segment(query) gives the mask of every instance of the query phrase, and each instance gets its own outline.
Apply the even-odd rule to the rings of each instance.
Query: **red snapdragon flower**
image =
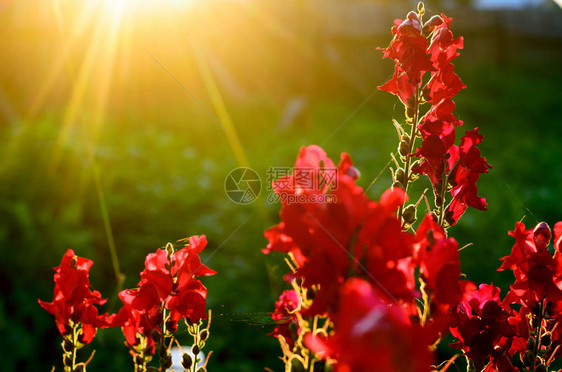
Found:
[[[273,182],[273,188],[276,193],[292,196],[302,195],[307,196],[329,195],[335,199],[329,202],[324,199],[311,199],[304,202],[283,202],[280,214],[282,222],[264,233],[270,244],[262,251],[266,254],[273,250],[292,254],[298,267],[294,276],[305,279],[303,285],[310,289],[314,286],[316,290],[312,312],[322,313],[336,305],[338,288],[349,271],[353,257],[351,246],[355,234],[367,212],[369,203],[361,187],[354,183],[358,175],[346,153],[342,154],[340,163],[337,168],[321,147],[312,145],[301,149],[295,165],[295,174],[289,175]],[[325,183],[321,182],[328,171],[335,172],[335,179]],[[298,176],[296,172],[301,169],[311,170]],[[302,187],[303,184],[316,186],[312,187]],[[293,279],[292,274],[287,279]]]
[[[282,222],[264,233],[270,244],[262,252],[267,253],[273,250],[289,253],[294,257],[297,265],[296,273],[288,275],[286,279],[301,278],[304,287],[314,291],[314,299],[311,307],[304,310],[311,314],[329,313],[335,311],[338,301],[339,287],[352,272],[378,284],[381,294],[390,300],[403,300],[414,305],[414,269],[410,264],[412,235],[402,231],[402,227],[396,216],[396,210],[407,200],[403,190],[395,188],[384,193],[379,203],[367,199],[362,188],[355,183],[358,174],[347,154],[342,154],[340,163],[337,167],[337,187],[332,183],[319,188],[307,189],[296,186],[292,174],[272,183],[275,192],[295,195],[320,194],[334,196],[333,202],[283,203],[280,214]],[[304,168],[311,169],[311,177],[320,174],[326,169],[334,169],[333,163],[319,146],[310,146],[302,148],[295,165],[295,169]]]
[[[138,341],[137,332],[148,337],[153,329],[160,329],[163,320],[161,311],[165,308],[171,311],[167,327],[173,330],[177,326],[177,322],[184,318],[194,323],[206,318],[205,310],[207,291],[203,285],[196,277],[213,275],[217,273],[202,264],[199,254],[207,244],[206,236],[190,236],[188,246],[172,253],[159,249],[154,253],[148,254],[145,260],[145,268],[141,273],[141,279],[136,289],[127,289],[120,292],[119,296],[124,305],[114,322],[113,326],[121,326],[129,344],[134,346]]]
[[[296,312],[300,307],[300,299],[298,293],[294,290],[286,290],[280,295],[279,299],[275,304],[275,310],[271,315],[272,319],[277,322],[277,327],[268,335],[275,337],[283,337],[291,349],[294,347],[295,339],[299,335],[300,331],[297,320]]]
[[[385,299],[390,303],[400,301],[409,307],[412,313],[416,312],[414,299],[416,294],[415,285],[414,266],[412,260],[412,245],[413,239],[412,235],[402,230],[402,226],[396,215],[396,211],[407,199],[405,192],[400,188],[391,188],[383,193],[379,202],[372,202],[358,235],[354,250],[355,254],[355,262],[364,262],[364,268],[356,269],[364,274],[364,278],[374,283],[374,288],[380,298]]]
[[[433,218],[431,214],[427,214],[416,231],[414,247],[414,258],[420,269],[420,273],[423,277],[429,290],[433,302],[441,306],[442,310],[446,310],[451,306],[455,306],[461,299],[463,295],[465,286],[465,282],[459,280],[461,273],[458,246],[457,242],[452,238],[448,238],[444,230]]]
[[[154,340],[150,337],[152,330],[158,326],[158,322],[155,317],[160,314],[157,310],[154,315],[138,310],[138,304],[132,305],[137,298],[138,292],[135,290],[124,290],[119,293],[119,297],[124,305],[112,322],[112,327],[121,327],[127,343],[130,347],[134,347],[140,343],[139,335],[143,336],[147,343],[145,349],[145,353],[149,355],[154,354],[155,350]]]
[[[441,17],[434,17],[436,23],[441,22],[433,30],[430,44],[428,48],[429,59],[433,63],[434,71],[432,71],[430,80],[425,88],[429,92],[425,95],[430,97],[431,101],[437,104],[444,99],[449,99],[455,96],[458,92],[466,87],[458,76],[454,71],[454,66],[450,61],[459,56],[458,49],[463,49],[463,38],[461,37],[454,39],[450,26],[453,19],[442,14]],[[429,23],[433,22],[430,19]]]
[[[107,300],[102,298],[99,291],[90,291],[89,272],[93,264],[92,260],[76,256],[71,248],[64,255],[59,266],[54,268],[55,272],[54,277],[55,286],[54,291],[54,300],[50,303],[38,300],[42,308],[54,315],[58,330],[63,335],[67,335],[72,331],[72,327],[77,324],[81,324],[82,332],[79,340],[83,345],[91,342],[96,333],[97,329],[107,327],[111,319],[107,314],[99,315],[97,305],[103,305]]]
[[[452,314],[453,321],[450,327],[451,334],[459,340],[450,346],[464,351],[468,358],[473,361],[477,370],[481,370],[486,366],[486,371],[516,371],[510,362],[511,355],[510,350],[515,333],[509,319],[513,312],[509,307],[503,306],[499,295],[501,290],[493,285],[481,284],[478,290],[474,291],[470,297],[462,301],[454,310]]]
[[[478,190],[476,183],[481,173],[487,173],[491,166],[487,163],[486,158],[482,157],[479,150],[476,146],[483,140],[483,136],[478,133],[478,127],[473,130],[466,132],[462,139],[459,148],[459,159],[449,177],[449,183],[453,186],[451,190],[451,194],[453,198],[446,211],[445,215],[450,225],[454,225],[469,206],[482,210],[486,210],[486,199],[476,195]]]
[[[538,302],[545,300],[552,303],[558,303],[562,301],[562,270],[562,257],[559,251],[560,235],[560,225],[557,223],[554,240],[557,244],[554,256],[547,250],[552,234],[548,225],[542,221],[533,229],[525,230],[525,225],[521,222],[517,222],[514,230],[508,233],[516,239],[510,255],[502,258],[503,264],[498,270],[513,270],[515,280],[508,295],[512,303],[520,303],[531,307]]]
[[[385,49],[379,48],[383,53],[383,58],[392,58],[395,62],[395,69],[393,77],[386,83],[379,87],[379,89],[397,95],[406,107],[411,105],[410,100],[414,97],[416,89],[421,81],[424,72],[435,70],[427,55],[428,39],[422,35],[423,28],[419,16],[414,12],[410,12],[407,16],[406,20],[395,20],[395,25],[392,29],[393,38],[389,46]]]
[[[305,337],[305,343],[312,351],[322,358],[336,362],[335,371],[340,372],[371,372],[376,365],[376,371],[429,371],[433,359],[429,346],[435,341],[437,334],[432,328],[423,327],[411,322],[409,316],[400,306],[388,304],[380,299],[370,283],[357,278],[349,278],[341,288],[339,311],[333,317],[335,331],[333,335],[326,337],[309,333]]]

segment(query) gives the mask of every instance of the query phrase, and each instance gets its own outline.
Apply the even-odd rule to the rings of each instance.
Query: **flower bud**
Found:
[[[65,367],[71,367],[72,365],[72,358],[70,354],[65,354],[63,357],[63,363]]]
[[[177,332],[177,322],[171,319],[168,319],[166,322],[166,329],[171,332],[174,333],[176,330]]]
[[[413,204],[409,204],[404,210],[402,215],[404,220],[407,224],[413,224],[416,220],[416,206]]]
[[[447,224],[447,225],[451,226],[455,224],[456,221],[454,220],[453,215],[454,217],[454,212],[450,210],[446,210],[445,213],[445,217],[444,217]]]
[[[538,251],[542,251],[546,250],[552,236],[550,228],[547,223],[543,222],[537,224],[533,231],[533,237],[537,250]]]
[[[184,369],[188,370],[191,369],[192,363],[193,365],[193,360],[191,356],[187,353],[184,353],[182,356],[182,361],[181,363]]]
[[[422,100],[424,100],[426,102],[430,102],[431,100],[431,94],[430,96],[431,90],[427,88],[423,88],[421,94],[422,92],[421,96]]]
[[[532,316],[531,323],[532,328],[535,329],[539,326],[539,318],[536,316]]]
[[[405,114],[406,118],[411,119],[413,118],[415,114],[415,110],[414,107],[410,106],[407,106],[405,110]]]
[[[164,362],[163,365],[165,369],[166,369],[170,368],[173,364],[173,362],[171,356],[166,356],[168,357],[164,358]]]
[[[443,20],[440,16],[436,15],[435,15],[429,19],[424,25],[423,31],[423,35],[426,37],[430,35],[436,27],[442,24]]]
[[[405,183],[405,172],[403,168],[398,168],[395,173],[395,181],[397,181],[403,184]]]
[[[541,338],[541,345],[543,345],[547,347],[551,345],[552,341],[552,335],[550,332],[546,332]]]
[[[522,358],[522,362],[528,367],[532,366],[535,362],[535,356],[534,351],[528,350],[523,354]]]
[[[402,183],[398,181],[395,181],[392,186],[393,187],[398,187],[402,189],[405,189]]]
[[[169,260],[174,252],[174,248],[172,243],[167,243],[166,248],[165,246],[168,257]]]
[[[195,344],[194,346],[193,344],[191,351],[192,349],[192,352],[195,356],[199,354],[200,350],[199,346]]]
[[[554,303],[550,301],[547,301],[545,307],[544,311],[546,319],[547,318],[552,318],[555,314],[555,310]]]
[[[289,324],[289,330],[291,333],[291,334],[295,335],[299,334],[299,326],[297,322],[293,321],[292,320]]]
[[[398,149],[399,153],[402,157],[407,157],[405,156],[409,155],[409,141],[403,137],[403,138],[400,142]]]
[[[528,350],[534,351],[534,350],[536,346],[536,342],[534,337],[529,337],[526,348]]]
[[[203,341],[207,340],[209,335],[209,331],[208,333],[207,329],[205,329],[200,332],[200,339]]]
[[[443,199],[441,195],[435,195],[435,199],[434,202],[436,207],[440,207],[443,203]]]
[[[541,363],[540,365],[539,363],[539,365],[535,367],[535,372],[547,372],[547,368],[546,365]]]
[[[65,338],[62,344],[63,350],[68,353],[69,353],[73,350],[74,346],[73,342],[70,340]]]

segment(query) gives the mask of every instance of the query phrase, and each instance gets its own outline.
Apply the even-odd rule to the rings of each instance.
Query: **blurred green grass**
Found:
[[[195,104],[185,100],[171,103],[167,114],[157,121],[119,112],[109,114],[94,144],[90,128],[77,124],[64,146],[59,166],[54,171],[50,165],[63,112],[54,109],[32,122],[0,128],[0,158],[5,159],[0,169],[0,227],[2,296],[0,302],[1,361],[6,370],[34,371],[60,364],[58,338],[52,317],[40,309],[36,299],[52,300],[52,272],[66,248],[73,248],[78,255],[94,259],[91,282],[106,297],[113,296],[116,283],[110,260],[106,234],[94,180],[94,166],[98,170],[126,288],[135,286],[146,254],[166,244],[194,234],[206,234],[210,243],[202,255],[218,274],[203,281],[209,290],[208,306],[213,310],[212,334],[206,350],[214,350],[208,369],[224,371],[257,371],[267,367],[280,371],[278,341],[267,336],[274,326],[241,320],[228,314],[251,314],[272,311],[273,303],[283,287],[281,276],[286,271],[280,255],[263,256],[260,251],[266,244],[262,231],[278,221],[279,206],[266,203],[265,188],[259,200],[245,207],[230,202],[223,189],[226,174],[238,166],[224,131]],[[542,220],[552,225],[560,218],[562,165],[559,159],[562,130],[562,107],[559,96],[562,73],[555,61],[525,59],[506,66],[459,62],[457,70],[468,88],[456,98],[458,116],[466,122],[457,136],[478,125],[485,139],[480,148],[494,168],[479,180],[480,194],[488,199],[488,212],[469,210],[459,224],[449,231],[461,244],[475,243],[461,252],[462,268],[468,279],[478,282],[495,282],[505,291],[512,278],[509,273],[497,273],[498,258],[509,253],[512,243],[506,232],[522,217],[529,227]],[[366,188],[386,164],[397,143],[391,117],[403,117],[395,99],[380,91],[332,137],[332,133],[366,97],[358,93],[347,93],[341,97],[328,96],[316,99],[301,122],[283,131],[278,126],[282,113],[278,103],[265,97],[243,105],[226,101],[252,168],[261,175],[264,189],[268,166],[292,166],[301,145],[321,144],[336,162],[340,152],[348,152],[361,172],[360,184]],[[101,330],[89,350],[98,349],[90,370],[122,371],[130,369],[130,361],[119,330]],[[390,184],[390,173],[386,171],[367,193],[376,200]],[[95,146],[93,163],[87,148]]]

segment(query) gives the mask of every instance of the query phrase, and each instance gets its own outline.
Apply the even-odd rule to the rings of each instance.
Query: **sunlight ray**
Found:
[[[97,62],[97,58],[103,38],[103,34],[105,26],[104,22],[98,22],[87,51],[83,60],[64,115],[58,137],[54,148],[52,158],[49,167],[50,171],[55,171],[58,166],[62,153],[63,148],[67,140],[84,100],[88,88],[88,84],[94,67]]]
[[[107,34],[107,41],[103,50],[103,56],[98,60],[99,70],[96,75],[98,77],[95,82],[94,91],[94,95],[93,116],[90,127],[91,131],[89,139],[94,149],[96,144],[99,130],[104,121],[110,92],[109,88],[113,77],[116,63],[116,53],[121,37],[121,30],[125,5],[124,3],[121,3],[119,8],[113,11],[110,28]]]
[[[239,165],[245,167],[250,165],[243,148],[240,143],[236,130],[231,117],[221,95],[215,80],[211,71],[200,48],[195,42],[191,41],[190,44],[194,54],[196,62],[202,77],[206,88],[210,96],[219,120],[223,125],[230,135],[227,136],[236,158]]]
[[[91,24],[93,19],[92,15],[94,2],[86,2],[86,5],[76,20],[70,35],[64,42],[58,55],[51,68],[49,73],[40,86],[31,102],[28,110],[25,114],[26,121],[32,121],[36,115],[41,109],[45,103],[46,99],[54,86],[62,71],[77,43]],[[56,19],[60,20],[60,14]]]

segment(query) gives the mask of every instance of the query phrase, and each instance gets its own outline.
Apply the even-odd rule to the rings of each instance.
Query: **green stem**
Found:
[[[412,125],[410,133],[410,140],[408,146],[408,154],[406,157],[404,168],[404,181],[405,179],[404,190],[407,195],[408,187],[410,182],[411,170],[411,158],[412,156],[416,138],[418,122],[419,118],[419,86],[416,90],[414,98],[414,112],[412,121]],[[404,226],[404,221],[402,221],[405,202],[400,206],[398,215],[399,219]]]
[[[428,320],[430,309],[430,301],[429,297],[425,291],[426,284],[424,280],[420,277],[420,290],[422,294],[423,302],[424,300],[422,316],[420,322],[422,326],[425,325],[426,321]]]
[[[532,371],[534,372],[536,368],[536,362],[538,354],[538,353],[540,349],[541,336],[542,324],[544,309],[544,300],[540,303],[539,319],[536,331],[536,338],[534,354],[533,368]]]
[[[134,361],[135,372],[146,372],[146,366],[145,353],[147,345],[147,340],[145,336],[140,337],[141,341],[141,345],[140,352],[137,353],[141,361],[141,365],[137,364],[137,359],[134,355],[133,359]]]
[[[194,336],[193,334],[194,340],[194,345],[198,345],[199,347],[199,324],[193,324]],[[198,361],[197,362],[198,357],[193,352],[193,363],[191,368],[192,370],[192,372],[196,372]]]
[[[444,227],[445,218],[444,220],[445,212],[445,197],[447,189],[448,181],[448,175],[445,171],[442,177],[442,186],[440,192],[441,203],[440,203],[438,211],[439,212],[438,223],[441,227]]]
[[[74,371],[76,367],[77,344],[78,342],[78,324],[76,324],[73,328],[73,341],[72,360],[72,371]]]
[[[161,335],[159,348],[160,352],[159,361],[160,370],[161,372],[165,372],[167,370],[165,361],[165,357],[162,357],[162,348],[167,348],[165,341],[166,329],[166,312],[164,306],[164,304],[162,304],[162,318]]]

